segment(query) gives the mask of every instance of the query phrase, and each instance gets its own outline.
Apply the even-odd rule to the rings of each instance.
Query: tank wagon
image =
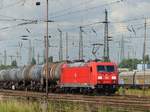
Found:
[[[22,67],[10,69],[4,70],[0,70],[0,88],[7,89],[16,89],[20,90],[24,89],[31,90],[43,91],[45,88],[45,80],[46,75],[45,74],[46,66],[45,64],[43,65],[29,65]],[[49,63],[49,73],[50,71],[48,78],[49,86],[50,84],[49,88],[51,88],[51,85],[56,85],[58,80],[59,80],[60,73],[61,69],[61,65],[64,63]]]
[[[142,88],[145,84],[145,87],[150,88],[150,71],[148,70],[145,71],[145,77],[144,75],[144,71],[135,71],[121,72],[119,75],[119,85],[124,86],[131,88]]]
[[[115,63],[109,62],[100,62],[93,61],[89,62],[78,62],[68,63],[64,62],[54,63],[49,63],[49,67],[48,86],[49,90],[53,92],[59,91],[74,92],[88,92],[99,91],[97,92],[105,91],[114,93],[116,91],[118,84],[118,71],[117,66]],[[23,67],[10,69],[4,70],[0,70],[0,88],[7,89],[24,89],[31,90],[44,91],[46,86],[45,82],[46,78],[46,66],[45,64],[43,65],[28,65]]]

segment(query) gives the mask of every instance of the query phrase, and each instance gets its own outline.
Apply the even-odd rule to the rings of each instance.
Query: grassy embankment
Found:
[[[86,104],[71,102],[63,102],[58,101],[56,102],[54,101],[52,102],[53,101],[49,102],[48,107],[48,112],[126,112],[125,110],[115,109],[113,109],[109,107],[104,106],[100,106],[93,104]],[[3,101],[0,101],[0,112],[46,112],[45,109],[45,105],[41,103],[37,102],[24,101],[10,100],[5,101],[7,100]]]
[[[130,95],[143,96],[150,96],[150,89],[144,89],[146,90],[140,89],[125,89],[121,88],[118,90],[119,94],[123,95],[122,94],[126,95]]]

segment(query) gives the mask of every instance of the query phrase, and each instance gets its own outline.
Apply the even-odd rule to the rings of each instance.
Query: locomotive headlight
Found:
[[[101,80],[103,79],[102,76],[98,76],[98,79]]]
[[[116,76],[112,76],[112,80],[116,80]]]

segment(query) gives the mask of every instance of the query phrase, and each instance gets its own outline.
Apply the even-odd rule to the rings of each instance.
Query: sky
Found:
[[[93,48],[92,44],[97,43],[103,44],[104,40],[104,26],[103,22],[105,17],[105,8],[108,12],[109,28],[109,34],[112,38],[112,41],[110,43],[110,57],[112,61],[119,62],[122,58],[120,57],[123,53],[125,58],[137,58],[141,59],[143,51],[144,27],[145,19],[146,17],[147,27],[146,54],[150,54],[149,37],[150,33],[149,32],[150,21],[149,19],[150,15],[149,11],[150,5],[150,0],[49,0],[49,20],[53,21],[49,23],[49,34],[52,38],[49,38],[50,47],[49,52],[49,56],[53,56],[55,61],[58,61],[59,53],[59,38],[60,40],[58,29],[60,29],[63,33],[63,56],[65,60],[66,54],[66,46],[65,48],[66,40],[66,32],[68,33],[69,49],[69,59],[72,60],[78,59],[79,45],[79,27],[84,26],[83,30],[84,50],[83,54],[85,60],[94,59],[95,57],[92,53]],[[29,55],[29,41],[31,41],[31,45],[34,49],[31,54],[37,59],[37,55],[40,54],[40,63],[43,59],[44,49],[44,37],[46,29],[45,25],[46,15],[46,0],[0,0],[0,62],[4,64],[4,51],[7,50],[7,64],[11,64],[11,55],[13,60],[16,59],[16,55],[17,56],[22,58],[17,58],[17,62],[21,65],[27,64]],[[103,46],[101,46],[96,55],[97,58],[102,58],[103,54]],[[124,51],[121,47],[121,40],[124,40]],[[26,36],[27,40],[21,40],[22,36]],[[40,6],[36,6],[36,2],[40,2]]]

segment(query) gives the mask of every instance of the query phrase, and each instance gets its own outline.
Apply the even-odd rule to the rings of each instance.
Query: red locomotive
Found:
[[[69,64],[63,64],[60,77],[59,83],[60,87],[68,91],[78,90],[81,91],[87,92],[95,90],[99,92],[106,92],[113,93],[116,91],[118,83],[118,73],[117,66],[115,63],[109,62],[98,62],[92,61],[94,62],[88,62],[86,63],[80,62]]]

